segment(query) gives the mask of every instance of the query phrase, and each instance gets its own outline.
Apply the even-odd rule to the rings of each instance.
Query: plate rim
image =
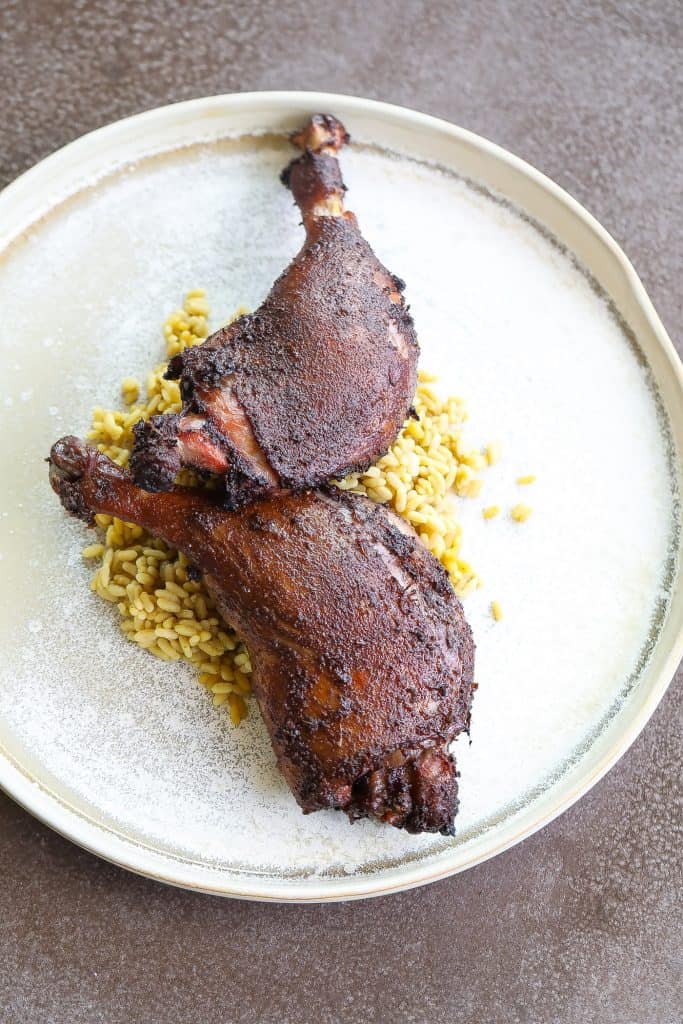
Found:
[[[507,850],[550,823],[591,789],[631,746],[649,720],[668,688],[683,653],[683,595],[681,585],[679,552],[667,621],[676,613],[675,631],[658,671],[641,696],[640,704],[613,738],[601,757],[529,822],[523,814],[513,817],[496,842],[474,841],[472,854],[464,857],[462,848],[411,862],[366,875],[278,879],[274,876],[221,873],[205,864],[193,871],[191,863],[121,837],[67,804],[15,762],[0,746],[0,787],[22,807],[52,829],[89,852],[132,872],[175,886],[216,895],[271,902],[318,903],[384,895],[427,884],[468,869]],[[218,129],[222,115],[248,115],[267,106],[275,119],[331,108],[343,115],[366,114],[448,137],[523,176],[536,189],[540,188],[561,205],[603,245],[622,273],[638,309],[643,314],[672,378],[670,384],[683,408],[683,365],[636,271],[614,238],[578,201],[535,167],[493,142],[445,120],[409,108],[355,96],[322,92],[280,90],[222,94],[157,107],[98,128],[65,145],[30,168],[0,192],[0,216],[33,201],[34,186],[45,197],[44,181],[54,172],[110,149],[117,139],[131,132],[143,138],[148,127],[176,118],[191,120],[196,114],[215,116]],[[61,197],[54,195],[36,201],[27,227],[39,220]],[[0,236],[0,252],[25,228],[10,221],[10,228]],[[115,169],[115,163],[102,170],[100,178]],[[228,136],[224,126],[215,137]],[[667,400],[668,411],[673,420],[671,402]]]

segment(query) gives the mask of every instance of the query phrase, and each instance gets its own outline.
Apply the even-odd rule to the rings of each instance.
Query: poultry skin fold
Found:
[[[343,809],[351,818],[372,817],[410,831],[452,833],[457,805],[457,771],[447,745],[469,725],[473,685],[474,645],[469,627],[443,567],[399,516],[363,497],[331,489],[271,495],[237,511],[226,511],[209,492],[179,488],[166,493],[151,493],[136,486],[128,474],[105,456],[72,436],[55,443],[50,454],[50,483],[67,511],[91,524],[97,512],[139,524],[183,552],[201,574],[224,618],[241,634],[251,653],[254,689],[283,775],[304,812],[327,808]]]
[[[336,155],[348,137],[342,124],[332,116],[319,114],[291,139],[303,152],[282,174],[302,213],[306,236],[302,249],[276,282],[260,308],[214,333],[203,345],[188,349],[171,360],[166,376],[180,380],[183,408],[179,415],[156,416],[135,426],[135,446],[129,463],[137,484],[149,491],[169,490],[182,466],[220,475],[224,480],[224,503],[230,508],[281,489],[304,489],[369,466],[389,449],[408,415],[415,390],[418,347],[413,322],[402,296],[404,284],[381,264],[361,234],[354,214],[343,209],[344,187]]]

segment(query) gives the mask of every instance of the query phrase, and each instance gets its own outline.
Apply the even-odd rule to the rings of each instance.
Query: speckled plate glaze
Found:
[[[0,302],[4,310],[0,572],[0,783],[21,805],[76,843],[122,866],[172,884],[224,895],[276,901],[323,901],[383,894],[435,880],[492,857],[544,825],[588,790],[629,747],[659,702],[681,655],[683,600],[679,577],[678,493],[683,430],[681,365],[634,270],[606,231],[566,193],[534,169],[481,137],[422,114],[362,99],[322,94],[261,93],[206,98],[156,110],[95,131],[43,161],[0,194]],[[457,742],[462,804],[456,837],[410,837],[368,821],[351,826],[339,813],[301,816],[279,775],[257,710],[237,731],[211,704],[189,670],[164,665],[122,641],[112,612],[91,594],[80,552],[88,534],[80,524],[66,520],[48,486],[44,458],[56,436],[87,430],[91,405],[115,402],[121,376],[141,373],[163,357],[159,325],[190,287],[206,287],[215,326],[241,303],[254,307],[301,243],[299,219],[277,174],[291,154],[284,135],[317,110],[335,112],[356,142],[342,156],[351,207],[383,262],[406,279],[426,367],[438,374],[440,390],[467,398],[472,442],[501,438],[505,457],[487,473],[482,501],[461,502],[466,552],[486,583],[465,605],[479,646],[472,735]],[[521,527],[506,514],[519,499],[534,505],[534,515]],[[482,503],[499,502],[505,514],[490,524],[481,517]],[[492,598],[501,602],[505,618],[495,624],[488,611]],[[514,480],[532,471],[538,482],[522,493]]]

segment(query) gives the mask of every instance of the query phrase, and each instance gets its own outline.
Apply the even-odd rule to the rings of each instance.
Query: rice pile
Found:
[[[188,578],[188,563],[184,556],[137,526],[109,516],[96,515],[96,524],[102,535],[101,542],[85,547],[83,557],[101,561],[90,586],[95,593],[118,608],[121,627],[126,637],[165,661],[185,660],[197,666],[200,682],[211,692],[215,706],[225,705],[235,725],[247,714],[251,669],[248,651],[236,633],[222,622],[203,584]],[[475,570],[461,555],[462,535],[451,493],[470,499],[479,495],[483,481],[480,473],[500,456],[498,444],[481,451],[466,445],[462,433],[468,414],[461,398],[440,399],[432,386],[435,378],[421,371],[414,404],[415,416],[410,418],[389,452],[365,473],[351,475],[336,483],[341,488],[389,505],[413,525],[421,539],[447,569],[456,592],[463,597],[482,584]],[[134,378],[125,378],[121,387],[124,410],[95,409],[88,439],[121,466],[126,466],[133,445],[133,424],[154,415],[181,411],[179,383],[163,379],[167,364],[161,363],[148,374],[142,399],[142,385]],[[208,335],[208,305],[203,290],[188,292],[182,309],[169,315],[163,329],[168,358],[203,341]],[[185,471],[184,483],[193,477]]]
[[[201,583],[188,579],[186,557],[137,526],[106,515],[95,516],[96,525],[104,532],[102,543],[91,545],[84,550],[84,557],[102,559],[90,586],[99,596],[117,606],[126,637],[166,661],[187,660],[198,667],[200,681],[213,695],[213,704],[226,706],[235,725],[248,713],[245,698],[250,692],[251,665],[247,650],[235,632],[221,622],[213,602]],[[156,414],[180,412],[181,401],[178,381],[163,380],[166,362],[155,367],[146,378],[146,401],[140,402],[141,385],[132,377],[122,381],[122,396],[128,408],[124,410],[95,409],[88,439],[120,465],[126,466],[133,444],[133,424]],[[163,326],[168,358],[202,341],[208,336],[208,309],[204,291],[196,290],[187,294],[183,309],[170,315]],[[184,482],[190,482],[190,474],[186,473]]]
[[[454,503],[448,498],[452,490],[461,497],[478,497],[483,484],[480,471],[497,459],[495,454],[491,457],[466,445],[461,434],[468,415],[463,399],[454,396],[441,401],[432,386],[435,376],[420,370],[414,405],[415,417],[409,418],[397,440],[387,454],[362,474],[352,474],[336,484],[342,489],[366,495],[374,501],[388,504],[412,525],[423,542],[446,568],[456,593],[463,598],[482,583],[470,563],[461,557],[462,528],[457,520]]]

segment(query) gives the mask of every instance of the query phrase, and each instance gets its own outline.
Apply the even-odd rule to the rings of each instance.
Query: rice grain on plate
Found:
[[[189,578],[187,558],[138,526],[109,516],[95,516],[103,540],[83,549],[84,558],[101,560],[90,587],[102,598],[117,607],[125,637],[166,661],[186,660],[197,667],[200,682],[211,692],[215,706],[226,706],[235,725],[246,715],[251,671],[248,651],[236,633],[222,621],[202,582]],[[452,496],[477,498],[483,485],[482,470],[500,459],[500,445],[490,445],[485,452],[467,446],[462,431],[468,415],[462,398],[441,399],[433,386],[435,378],[421,371],[414,403],[414,413],[387,454],[365,472],[353,474],[336,483],[341,489],[362,494],[390,506],[412,524],[423,542],[446,567],[457,594],[463,597],[482,584],[474,569],[461,555],[462,533]],[[182,406],[178,382],[164,379],[167,363],[161,363],[146,376],[144,401],[140,401],[141,384],[130,376],[120,384],[125,410],[95,409],[88,439],[120,465],[126,467],[133,444],[133,424],[154,415],[179,412]],[[208,304],[203,290],[188,292],[182,309],[170,314],[163,327],[168,358],[201,342],[208,336]],[[190,471],[184,470],[178,482],[199,483]]]

